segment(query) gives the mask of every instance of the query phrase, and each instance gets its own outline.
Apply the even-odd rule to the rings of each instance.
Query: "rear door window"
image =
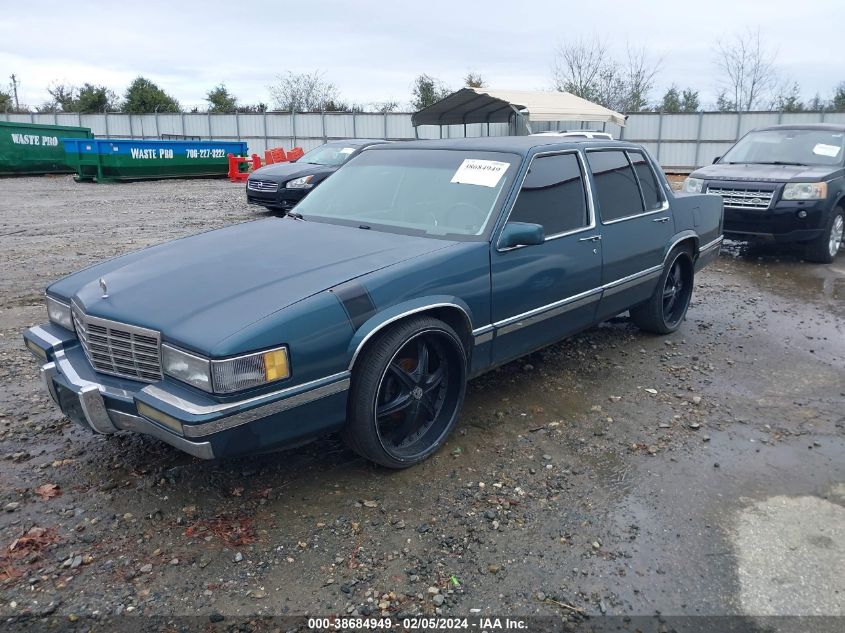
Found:
[[[636,174],[624,151],[620,150],[611,150],[607,151],[592,151],[587,153],[589,163],[596,189],[595,196],[599,204],[602,221],[607,222],[644,213],[644,209]]]

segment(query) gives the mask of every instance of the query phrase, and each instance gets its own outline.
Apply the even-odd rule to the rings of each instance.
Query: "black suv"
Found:
[[[843,228],[845,224],[845,125],[812,124],[808,125],[782,125],[755,129],[746,134],[723,156],[710,165],[692,172],[684,184],[684,191],[717,194],[724,198],[724,233],[726,237],[741,240],[766,240],[780,242],[799,242],[805,244],[805,258],[813,262],[831,263],[843,244]]]

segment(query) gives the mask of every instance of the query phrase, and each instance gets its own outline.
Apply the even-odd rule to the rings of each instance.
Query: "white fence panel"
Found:
[[[701,140],[732,140],[737,138],[738,121],[736,113],[705,113],[702,119],[702,127],[700,137]]]
[[[741,137],[751,130],[756,128],[765,127],[778,124],[779,113],[743,113],[740,118],[739,131],[739,136]]]
[[[624,132],[624,140],[642,139],[645,140],[656,140],[659,135],[660,123],[659,116],[655,115],[646,114],[644,115],[630,116],[626,122],[626,126]]]
[[[323,115],[309,113],[307,114],[297,115],[295,121],[296,127],[294,135],[298,138],[324,138],[323,127]]]
[[[89,127],[96,136],[154,139],[166,135],[247,141],[251,152],[262,154],[266,148],[299,146],[307,151],[330,139],[354,138],[429,139],[509,135],[513,131],[508,123],[430,126],[413,129],[410,113],[305,113],[293,115],[285,111],[255,114],[217,114],[194,113],[124,114],[28,113],[22,114],[0,113],[0,120],[27,123]],[[817,112],[795,113],[764,112],[724,113],[722,112],[680,114],[636,113],[629,115],[624,128],[612,124],[572,121],[536,122],[531,124],[532,131],[602,129],[621,139],[645,144],[663,166],[683,170],[710,163],[715,156],[722,155],[738,137],[753,128],[778,124],[828,123],[845,125],[845,112]],[[516,127],[520,135],[529,131],[519,122]]]
[[[384,117],[380,114],[360,114],[356,116],[356,135],[360,138],[384,138]]]
[[[391,113],[386,115],[386,122],[387,138],[398,139],[415,138],[414,130],[409,116],[404,114],[395,114]]]
[[[209,121],[211,132],[211,136],[216,139],[233,138],[238,138],[238,131],[237,116],[230,114],[209,116]]]
[[[264,120],[264,115],[260,114],[239,114],[237,117],[237,125],[241,138],[250,140],[259,138],[263,139],[265,135]]]
[[[325,124],[326,128],[325,133],[328,138],[353,138],[358,136],[358,133],[354,114],[327,114],[325,118]]]

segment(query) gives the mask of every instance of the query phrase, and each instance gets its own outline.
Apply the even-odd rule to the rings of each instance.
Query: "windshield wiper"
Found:
[[[807,164],[798,162],[782,161],[771,161],[765,162],[766,161],[757,163],[754,164],[771,165],[777,165],[798,166],[807,166]]]
[[[303,215],[300,213],[291,210],[286,212],[286,216],[302,221],[306,221]]]

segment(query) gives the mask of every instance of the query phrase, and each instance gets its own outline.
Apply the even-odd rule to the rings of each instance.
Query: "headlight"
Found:
[[[290,370],[287,349],[283,347],[224,360],[210,360],[167,345],[162,345],[162,363],[164,373],[208,392],[217,393],[229,393],[285,379],[290,376]]]
[[[46,302],[49,320],[55,324],[59,325],[70,331],[74,331],[74,327],[73,322],[70,305],[62,302],[50,296],[46,296]]]
[[[703,189],[704,180],[696,178],[689,177],[684,180],[683,185],[683,191],[691,193],[701,193]]]
[[[285,186],[286,188],[297,189],[311,188],[314,184],[312,182],[315,176],[313,175],[309,175],[303,177],[297,178],[287,182]]]
[[[825,199],[827,196],[827,182],[818,182],[816,183],[790,183],[786,184],[782,196],[784,200],[812,200]]]
[[[165,374],[192,385],[208,392],[212,392],[212,387],[210,371],[210,360],[200,357],[167,345],[162,345],[161,349],[162,367]]]
[[[215,393],[228,393],[284,379],[290,377],[290,371],[287,350],[284,346],[275,349],[220,361],[212,361],[212,375]]]

